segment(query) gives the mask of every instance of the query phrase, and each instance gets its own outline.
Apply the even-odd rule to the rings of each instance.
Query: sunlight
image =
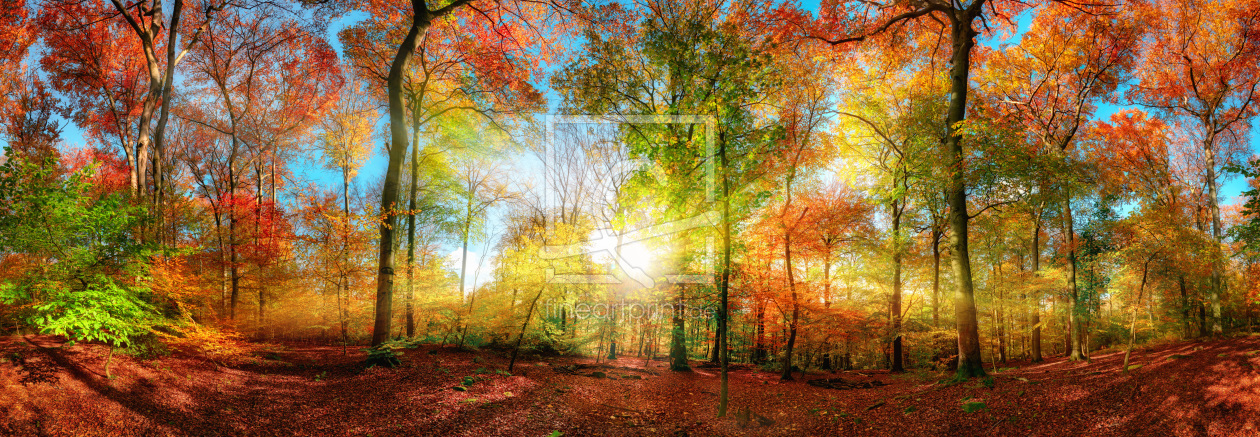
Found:
[[[664,249],[660,247],[654,247],[646,241],[629,241],[618,245],[616,235],[606,235],[603,229],[598,229],[591,232],[588,236],[591,252],[595,257],[596,262],[611,266],[615,266],[619,264],[615,256],[619,254],[622,262],[621,269],[629,268],[638,269],[646,273],[658,271],[658,258],[664,254]],[[635,272],[626,271],[627,275]]]

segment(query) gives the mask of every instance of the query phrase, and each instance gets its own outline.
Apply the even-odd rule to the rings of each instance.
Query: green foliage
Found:
[[[962,405],[963,411],[967,413],[974,413],[979,411],[988,410],[987,405],[983,402],[968,402]]]
[[[91,167],[62,176],[57,173],[57,161],[52,159],[38,165],[19,158],[6,149],[6,156],[13,157],[0,165],[0,231],[0,251],[39,260],[41,268],[29,270],[17,280],[0,283],[0,302],[24,306],[23,320],[43,332],[65,336],[72,340],[101,341],[115,347],[132,347],[137,337],[151,333],[153,327],[167,323],[153,303],[151,293],[145,285],[146,257],[149,251],[135,241],[132,231],[145,219],[141,209],[128,203],[118,194],[92,195],[94,188],[89,181],[95,170]],[[149,336],[142,346],[137,346],[130,352],[146,356],[163,353]]]
[[[43,283],[41,289],[44,299],[32,306],[32,311],[27,322],[40,328],[42,332],[65,336],[72,339],[84,341],[101,341],[116,347],[126,347],[132,344],[134,337],[149,333],[153,326],[161,322],[154,312],[153,307],[141,297],[148,291],[139,287],[120,285],[110,278],[102,275],[95,275],[78,290],[61,283],[48,281]],[[23,295],[22,290],[12,284],[2,284],[0,288],[0,298],[9,304],[18,301]]]
[[[142,360],[150,360],[162,357],[169,356],[171,353],[170,348],[158,336],[151,333],[147,333],[134,336],[131,343],[119,352]]]
[[[420,346],[423,340],[415,340],[400,338],[396,338],[384,341],[377,346],[363,349],[368,355],[365,362],[369,367],[378,366],[393,368],[401,364],[400,360],[403,355],[403,349],[414,349]]]
[[[1243,221],[1228,230],[1229,237],[1243,244],[1239,254],[1250,260],[1260,260],[1260,189],[1253,185],[1251,189],[1244,191],[1241,196],[1245,199],[1242,213]],[[1232,164],[1225,167],[1226,171],[1244,176],[1249,179],[1260,178],[1260,159],[1253,160],[1246,166]]]

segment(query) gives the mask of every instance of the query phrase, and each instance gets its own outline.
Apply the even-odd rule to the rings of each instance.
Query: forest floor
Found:
[[[1260,336],[1170,344],[1135,350],[1128,374],[1119,371],[1124,352],[1096,353],[1091,362],[1068,362],[1063,357],[995,372],[991,388],[980,379],[944,386],[945,373],[866,371],[798,375],[795,382],[779,382],[778,375],[741,367],[730,375],[731,415],[716,419],[719,384],[718,370],[700,367],[691,372],[669,372],[663,362],[624,357],[597,368],[593,360],[567,357],[518,360],[513,376],[505,375],[507,359],[497,352],[428,347],[407,351],[400,368],[363,367],[364,353],[353,349],[345,356],[339,347],[268,346],[242,362],[225,366],[201,357],[178,354],[149,361],[114,355],[112,380],[103,377],[104,346],[80,344],[66,347],[52,336],[13,336],[0,339],[0,435],[315,435],[535,435],[704,435],[1260,435]],[[843,378],[845,390],[809,385],[806,380]]]

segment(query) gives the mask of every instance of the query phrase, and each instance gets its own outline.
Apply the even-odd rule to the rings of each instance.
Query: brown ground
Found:
[[[518,363],[513,377],[494,373],[506,367],[506,359],[491,351],[471,352],[430,349],[408,350],[402,369],[363,368],[361,351],[342,357],[340,348],[289,346],[286,351],[226,368],[200,357],[174,356],[146,362],[115,355],[113,381],[101,376],[105,348],[88,344],[62,348],[59,339],[46,336],[0,337],[0,435],[470,435],[609,435],[1260,435],[1260,336],[1184,343],[1137,351],[1132,361],[1143,366],[1126,375],[1118,372],[1123,353],[1097,354],[1091,364],[1066,362],[1061,358],[998,373],[991,389],[976,380],[946,387],[935,382],[940,377],[928,374],[889,375],[885,372],[852,372],[810,376],[787,383],[778,382],[777,375],[743,370],[731,373],[732,418],[715,419],[719,383],[716,370],[701,368],[689,373],[671,373],[660,363],[634,359],[616,360],[614,369],[588,368],[569,373],[567,365],[593,363],[582,358],[530,359]],[[882,381],[886,386],[840,390],[810,386],[804,379],[841,378],[848,382]],[[452,390],[466,376],[482,377],[465,392]],[[964,413],[964,403],[983,402],[984,410]],[[758,414],[775,423],[759,427]],[[610,378],[586,376],[596,371],[605,372]]]

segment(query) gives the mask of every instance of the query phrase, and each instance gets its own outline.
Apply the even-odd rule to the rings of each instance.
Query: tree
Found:
[[[979,33],[975,28],[975,22],[990,15],[1007,20],[1026,7],[1022,2],[975,0],[968,2],[931,1],[888,5],[857,2],[837,2],[824,5],[820,10],[820,19],[806,27],[812,37],[834,46],[861,41],[884,34],[893,28],[908,25],[930,26],[928,19],[940,24],[942,34],[947,33],[950,45],[950,95],[945,120],[949,132],[942,141],[948,178],[945,190],[949,213],[950,240],[957,291],[955,296],[959,351],[958,377],[966,378],[984,375],[980,346],[968,242],[967,182],[965,178],[964,137],[960,124],[965,118],[972,60],[971,55]],[[985,5],[991,13],[986,15]]]
[[[28,304],[32,306],[25,321],[43,332],[66,336],[72,340],[103,341],[111,347],[103,368],[108,378],[113,348],[130,344],[138,336],[149,332],[150,327],[163,323],[158,310],[149,302],[147,285],[141,275],[145,274],[144,246],[134,243],[131,232],[143,217],[142,211],[127,204],[119,193],[105,193],[97,197],[94,187],[95,167],[60,168],[59,155],[49,156],[42,165],[13,154],[12,148],[5,148],[5,162],[0,165],[0,237],[0,253],[29,259],[29,267],[19,279],[0,281],[0,299],[8,304]]]
[[[14,103],[10,98],[16,86],[20,84],[24,67],[24,60],[31,45],[36,42],[36,34],[25,0],[4,0],[0,5],[0,79],[0,109],[9,109]]]
[[[370,157],[375,118],[363,95],[364,91],[361,83],[352,80],[342,88],[337,105],[325,116],[320,125],[319,144],[326,158],[325,166],[339,170],[342,177],[342,236],[341,260],[348,261],[352,256],[349,250],[352,218],[350,212],[350,183],[362,165]],[[349,266],[341,265],[339,269],[338,289],[345,289],[345,295],[349,298],[350,286]],[[338,290],[338,316],[342,332],[343,344],[346,337],[346,311],[342,306],[341,292]]]
[[[760,102],[777,87],[774,67],[769,59],[771,10],[766,4],[715,4],[704,2],[675,3],[648,1],[632,12],[608,7],[586,31],[586,48],[590,55],[569,64],[552,82],[564,97],[562,107],[578,113],[601,114],[614,119],[642,114],[703,115],[715,117],[715,128],[708,132],[700,122],[629,124],[623,139],[630,145],[632,156],[645,158],[664,170],[667,177],[652,189],[667,206],[666,220],[685,219],[719,208],[720,219],[716,237],[721,239],[716,288],[718,292],[717,328],[721,370],[718,416],[725,416],[728,398],[729,330],[730,285],[735,255],[732,237],[758,197],[751,185],[767,170],[751,165],[767,153],[778,131],[770,122],[754,116]],[[682,343],[683,322],[680,317],[674,325],[674,369],[680,369],[678,358],[686,359]],[[696,193],[713,193],[714,204],[701,199]],[[712,189],[706,183],[709,168],[714,176]],[[617,24],[638,21],[640,26],[632,28]]]
[[[203,9],[192,17],[184,16],[184,0],[173,0],[168,11],[161,0],[156,0],[125,4],[120,0],[111,0],[114,11],[108,12],[101,8],[89,11],[97,14],[92,21],[121,18],[137,39],[143,56],[148,80],[148,89],[141,100],[141,109],[135,125],[138,131],[135,142],[134,165],[132,169],[132,190],[139,198],[147,188],[150,152],[155,154],[153,174],[162,175],[163,138],[169,115],[177,65],[199,40],[214,13],[226,7],[227,3],[212,2],[200,5]],[[67,0],[51,0],[44,7],[54,9],[77,7],[81,2]],[[160,178],[154,178],[154,183],[161,184]],[[159,184],[153,191],[163,191]]]
[[[510,191],[502,164],[480,156],[465,156],[457,160],[456,166],[458,189],[456,202],[462,203],[460,210],[459,236],[461,245],[458,294],[461,299],[467,299],[468,317],[471,315],[476,296],[465,292],[468,257],[468,243],[475,237],[474,233],[479,233],[489,209],[499,203],[513,199],[517,195]],[[467,324],[461,331],[459,344],[462,348],[467,332]]]
[[[1099,103],[1109,100],[1134,62],[1140,30],[1139,20],[1131,14],[1108,14],[1081,17],[1077,8],[1068,4],[1051,4],[1043,7],[1019,43],[995,54],[982,73],[986,82],[985,91],[1003,97],[992,109],[994,119],[1007,120],[1028,128],[1030,140],[1042,153],[1070,161],[1069,149]],[[1073,182],[1069,179],[1059,185],[1067,231],[1069,258],[1076,257],[1075,228],[1071,209]],[[1080,340],[1074,320],[1077,311],[1069,312],[1072,323],[1072,360],[1081,359]],[[1071,301],[1074,309],[1079,299],[1074,261],[1070,269]]]
[[[1210,301],[1212,313],[1211,331],[1218,336],[1222,331],[1220,295],[1223,291],[1222,269],[1223,257],[1219,250],[1223,237],[1219,204],[1219,167],[1234,163],[1234,156],[1248,141],[1250,120],[1260,112],[1260,5],[1255,0],[1239,0],[1208,5],[1197,1],[1174,2],[1158,1],[1149,3],[1147,13],[1166,18],[1153,23],[1148,37],[1143,42],[1143,55],[1137,84],[1129,90],[1129,97],[1172,118],[1187,118],[1197,124],[1195,135],[1202,143],[1207,208],[1210,214],[1211,233],[1219,249],[1213,251]]]
[[[139,41],[128,37],[125,23],[118,20],[96,20],[92,18],[106,14],[111,6],[98,1],[60,4],[42,9],[38,20],[42,34],[48,48],[40,59],[41,68],[48,73],[51,87],[68,97],[67,104],[72,120],[87,132],[88,138],[102,144],[115,144],[122,149],[130,168],[138,168],[136,139],[139,131],[138,123],[146,84],[143,76],[144,62]],[[138,184],[138,174],[134,171],[129,175],[134,192]]]
[[[390,129],[389,158],[381,194],[381,211],[384,218],[380,226],[380,242],[375,319],[372,344],[377,346],[388,337],[392,318],[394,263],[394,233],[397,211],[396,204],[399,200],[400,172],[409,144],[406,119],[407,108],[403,101],[403,83],[413,56],[432,26],[437,23],[440,30],[449,26],[453,36],[462,32],[477,37],[465,40],[486,45],[467,47],[467,53],[488,53],[494,55],[479,59],[501,61],[498,65],[510,67],[520,65],[510,61],[509,53],[521,55],[520,59],[538,59],[534,55],[528,54],[530,45],[510,35],[520,32],[529,33],[544,26],[532,27],[538,17],[551,10],[545,5],[522,2],[475,2],[471,0],[457,0],[432,10],[427,1],[419,0],[405,6],[382,2],[368,5],[377,13],[360,25],[386,28],[403,27],[407,28],[391,61],[385,80]],[[514,68],[490,69],[496,74],[487,86],[501,87],[523,93],[530,102],[538,102],[542,98],[523,78],[513,73],[521,71]],[[544,46],[542,51],[546,53],[547,38],[540,38],[536,43]],[[469,27],[453,27],[466,22]],[[454,14],[459,20],[445,19]],[[404,12],[408,5],[412,11]]]
[[[214,20],[201,27],[205,37],[189,50],[189,60],[184,69],[191,79],[188,94],[197,97],[179,105],[178,116],[225,140],[204,143],[225,149],[186,154],[195,173],[208,176],[213,180],[203,183],[203,194],[217,196],[219,205],[226,211],[227,229],[226,242],[232,294],[229,310],[232,320],[237,318],[242,263],[240,246],[249,240],[242,223],[252,209],[255,221],[261,217],[262,194],[265,190],[261,176],[263,165],[270,159],[272,168],[284,148],[295,148],[298,143],[281,137],[299,137],[318,120],[344,83],[333,52],[326,41],[309,33],[293,17],[286,18],[281,10],[261,6],[250,10],[228,10],[215,12]],[[252,187],[246,178],[252,166],[256,177]],[[204,163],[206,158],[221,159],[219,163]]]
[[[932,72],[907,69],[888,71],[897,67],[888,66],[881,71],[884,78],[866,77],[866,72],[853,73],[851,88],[855,91],[841,112],[846,135],[842,141],[856,162],[858,173],[877,175],[867,188],[874,199],[887,208],[890,224],[888,250],[892,262],[891,289],[888,311],[891,328],[891,371],[903,372],[902,333],[902,286],[903,262],[909,240],[907,232],[913,212],[910,206],[911,194],[925,185],[935,185],[931,165],[936,156],[932,150],[944,130],[934,118],[943,108],[943,101],[935,94],[943,84]]]

